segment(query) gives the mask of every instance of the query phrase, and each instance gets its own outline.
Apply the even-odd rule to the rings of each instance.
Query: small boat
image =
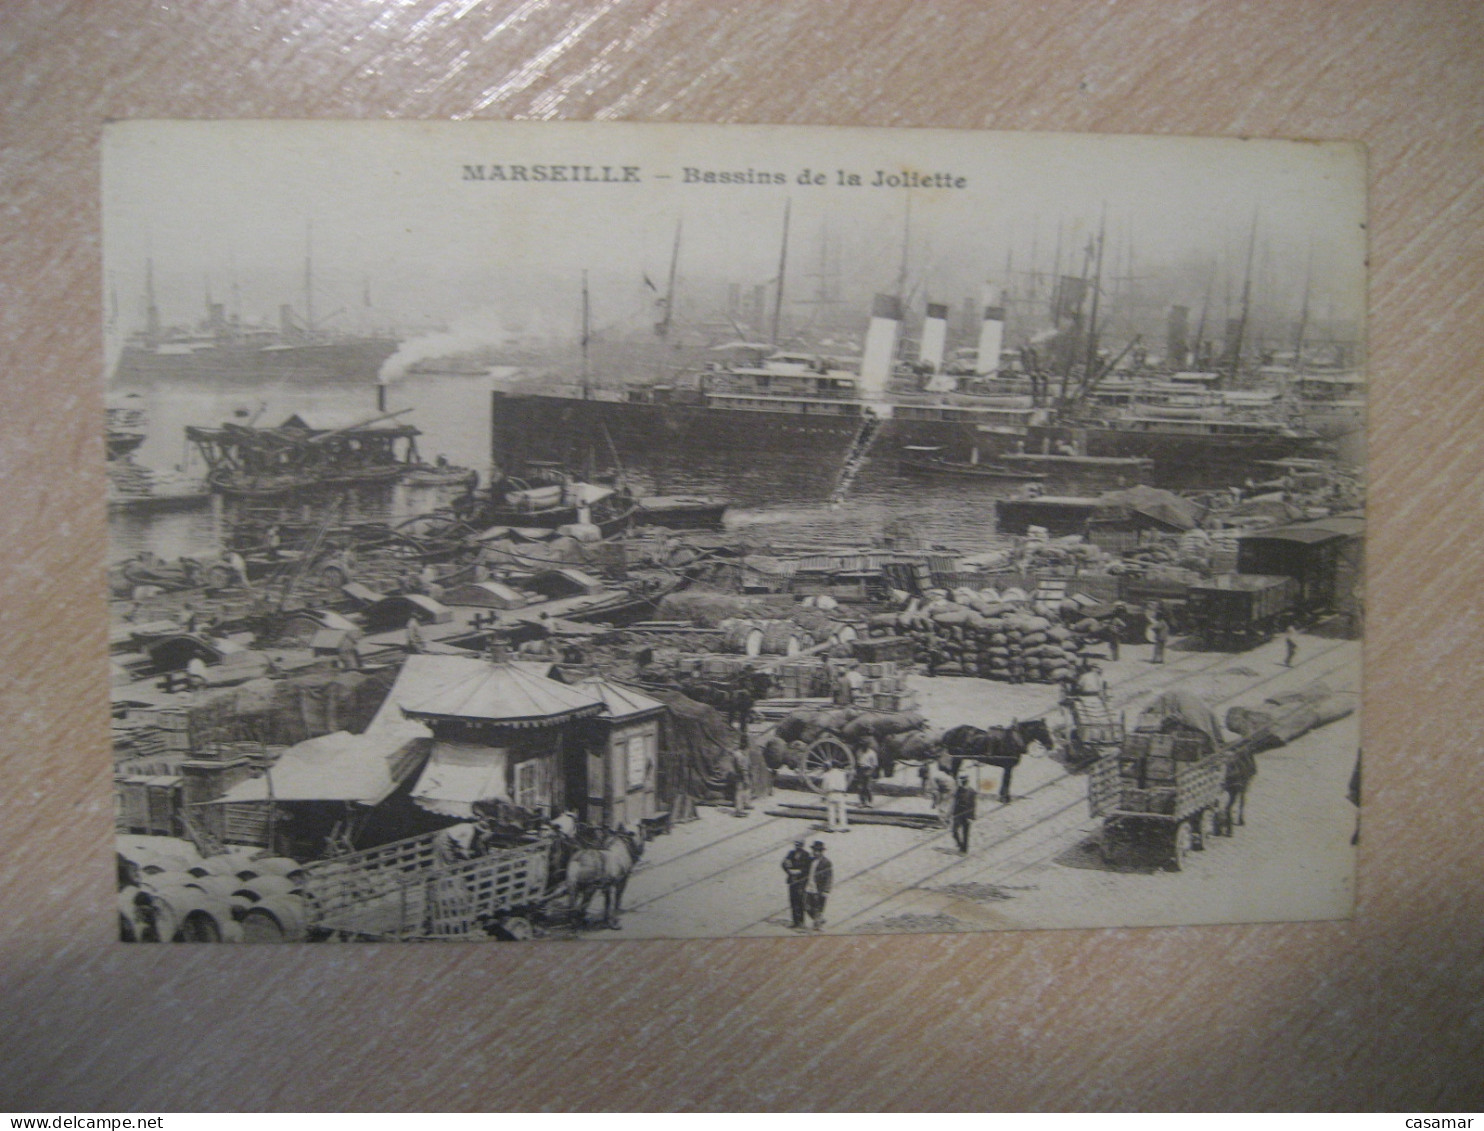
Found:
[[[403,482],[411,486],[427,487],[458,486],[476,486],[478,482],[478,473],[470,468],[444,463],[408,465],[401,477]]]
[[[1153,471],[1154,460],[1136,457],[1091,456],[1068,454],[1044,454],[1015,452],[1003,454],[1000,458],[1012,467],[1042,474],[1061,473],[1069,476],[1091,473],[1099,475],[1118,474],[1141,476]]]
[[[947,460],[941,456],[941,449],[934,447],[909,447],[902,448],[898,461],[899,471],[910,474],[946,475],[1001,480],[1038,481],[1044,478],[1044,474],[1037,471],[1018,470],[995,464],[985,464]]]
[[[678,529],[719,529],[723,527],[725,514],[730,504],[726,501],[707,497],[683,496],[645,496],[638,500],[637,524]]]
[[[1054,536],[1080,533],[1098,506],[1098,499],[1090,497],[1052,496],[1038,496],[1013,499],[996,499],[995,506],[998,532],[1002,534],[1026,534],[1031,526],[1041,527]]]

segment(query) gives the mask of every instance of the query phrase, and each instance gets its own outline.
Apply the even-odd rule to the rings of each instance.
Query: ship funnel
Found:
[[[1174,367],[1184,367],[1189,350],[1188,333],[1188,324],[1189,308],[1182,305],[1172,305],[1169,312],[1167,327],[1166,362]]]
[[[946,342],[948,309],[946,304],[929,303],[921,337],[919,356],[919,363],[931,367],[934,374],[942,368]]]
[[[882,400],[893,368],[902,313],[900,300],[896,296],[877,294],[874,300],[871,320],[866,336],[860,373],[860,387],[863,397],[868,400]]]
[[[999,288],[988,284],[985,289],[984,311],[980,329],[975,371],[980,376],[993,375],[998,372],[1003,338],[1004,311]]]

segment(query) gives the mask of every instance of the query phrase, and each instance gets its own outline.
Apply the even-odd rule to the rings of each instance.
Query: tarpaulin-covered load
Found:
[[[739,739],[719,712],[678,692],[658,692],[654,696],[665,704],[666,712],[661,717],[661,736],[656,785],[657,802],[669,806],[674,821],[693,818],[696,801],[728,801],[728,778]],[[761,797],[771,792],[771,777],[759,749],[754,748],[748,754],[748,776],[753,797]]]
[[[1169,491],[1142,485],[1101,495],[1097,500],[1091,521],[1100,523],[1124,521],[1140,517],[1159,527],[1174,531],[1185,531],[1196,527],[1201,516],[1201,507]]]
[[[1198,696],[1189,690],[1176,688],[1161,693],[1139,715],[1135,729],[1141,731],[1169,731],[1179,726],[1196,731],[1208,737],[1213,745],[1219,746],[1223,740],[1220,724],[1213,710]]]
[[[1226,717],[1227,727],[1247,739],[1250,746],[1257,750],[1270,749],[1290,742],[1311,730],[1350,715],[1358,708],[1358,696],[1351,692],[1335,692],[1322,682],[1317,681],[1302,688],[1268,699],[1257,709],[1234,707],[1229,710]]]
[[[249,802],[344,801],[370,806],[382,802],[427,755],[429,744],[420,727],[403,726],[368,735],[354,735],[344,731],[311,739],[284,750],[267,775],[237,783],[219,801],[226,803]]]
[[[189,729],[197,746],[218,742],[256,742],[286,746],[342,730],[357,733],[364,731],[371,723],[392,685],[393,672],[386,670],[369,673],[351,672],[314,672],[285,679],[253,679],[234,687],[198,693],[189,709]]]

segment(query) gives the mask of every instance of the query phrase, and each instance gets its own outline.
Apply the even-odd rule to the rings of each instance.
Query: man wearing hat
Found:
[[[791,927],[796,930],[805,928],[805,887],[808,880],[812,859],[805,847],[805,842],[802,837],[793,841],[793,846],[782,862],[782,867],[785,873],[790,905]]]
[[[826,904],[832,885],[832,863],[825,854],[825,844],[821,841],[815,841],[812,846],[812,853],[804,887],[805,906],[815,931],[821,930],[825,923],[824,914]]]
[[[952,834],[961,854],[967,854],[972,824],[977,814],[977,790],[973,787],[968,772],[962,772],[959,776],[957,785],[952,798]]]

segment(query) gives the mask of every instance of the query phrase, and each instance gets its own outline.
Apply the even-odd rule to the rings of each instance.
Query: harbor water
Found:
[[[884,445],[872,452],[840,501],[832,505],[841,469],[806,449],[762,458],[727,452],[661,450],[633,459],[622,470],[638,494],[706,494],[731,500],[726,526],[743,540],[759,545],[824,547],[860,545],[890,534],[910,534],[926,544],[974,553],[1003,544],[994,531],[994,500],[1018,493],[1020,483],[902,475],[894,452]],[[375,390],[339,386],[210,391],[197,387],[159,386],[140,390],[148,420],[148,437],[133,458],[144,467],[202,475],[206,469],[185,439],[186,426],[277,425],[297,412],[313,423],[317,416],[366,419],[377,414]],[[491,388],[487,379],[461,376],[421,376],[388,386],[385,411],[413,410],[397,419],[419,427],[418,450],[429,463],[441,454],[454,464],[475,468],[487,484],[490,470]],[[219,497],[208,507],[178,513],[111,514],[111,560],[120,561],[147,550],[167,559],[218,553],[229,509]],[[432,509],[451,498],[450,489],[397,486],[360,487],[337,497],[344,521],[397,521]],[[602,472],[614,469],[606,452],[592,452],[591,466]]]

